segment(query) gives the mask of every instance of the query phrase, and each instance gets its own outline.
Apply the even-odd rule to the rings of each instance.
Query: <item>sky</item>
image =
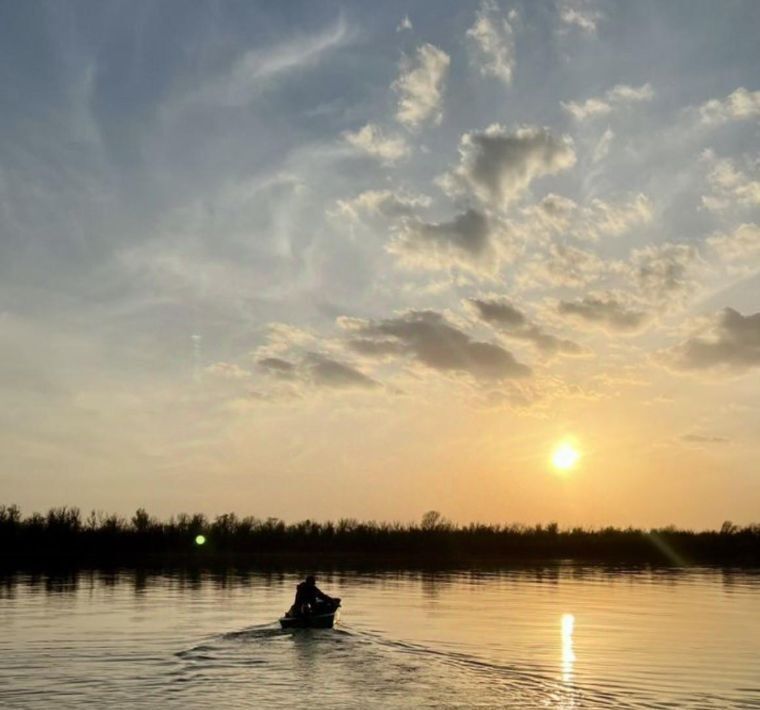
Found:
[[[317,519],[417,520],[431,508],[456,521],[703,527],[756,522],[760,504],[760,174],[760,3],[749,1],[612,2],[596,1],[180,2],[0,1],[0,499],[30,512],[61,504],[128,514],[141,505],[160,517],[187,511]],[[557,470],[550,459],[563,442],[581,456],[571,470]]]

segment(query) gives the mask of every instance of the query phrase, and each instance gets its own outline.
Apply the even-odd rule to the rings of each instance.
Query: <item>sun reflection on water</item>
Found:
[[[576,658],[573,648],[573,636],[575,621],[574,615],[569,613],[564,613],[561,618],[562,667],[562,679],[564,683],[571,683],[573,679],[573,669]]]

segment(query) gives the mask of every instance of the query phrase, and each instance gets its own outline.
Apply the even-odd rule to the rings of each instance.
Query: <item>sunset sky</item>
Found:
[[[102,2],[0,2],[0,502],[19,504],[25,512],[65,504],[128,514],[140,505],[161,517],[183,511],[322,519],[346,517],[412,521],[432,508],[457,521],[717,527],[722,521],[759,522],[760,475],[760,2],[743,2],[549,2]],[[565,471],[551,463],[562,443],[581,456]]]

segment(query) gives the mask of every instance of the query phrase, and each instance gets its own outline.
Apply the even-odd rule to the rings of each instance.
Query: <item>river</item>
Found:
[[[760,571],[698,569],[622,569],[560,565],[489,571],[425,572],[326,572],[317,576],[321,589],[344,600],[339,622],[332,631],[281,631],[276,620],[290,604],[298,574],[251,571],[145,573],[129,571],[50,575],[14,574],[0,578],[0,708],[378,708],[760,708]]]

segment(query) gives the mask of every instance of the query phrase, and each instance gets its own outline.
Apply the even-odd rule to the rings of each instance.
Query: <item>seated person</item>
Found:
[[[294,603],[289,612],[292,615],[307,615],[317,610],[316,607],[323,603],[331,612],[340,604],[340,599],[335,599],[323,593],[316,585],[316,579],[314,575],[308,575],[304,581],[298,584]]]

